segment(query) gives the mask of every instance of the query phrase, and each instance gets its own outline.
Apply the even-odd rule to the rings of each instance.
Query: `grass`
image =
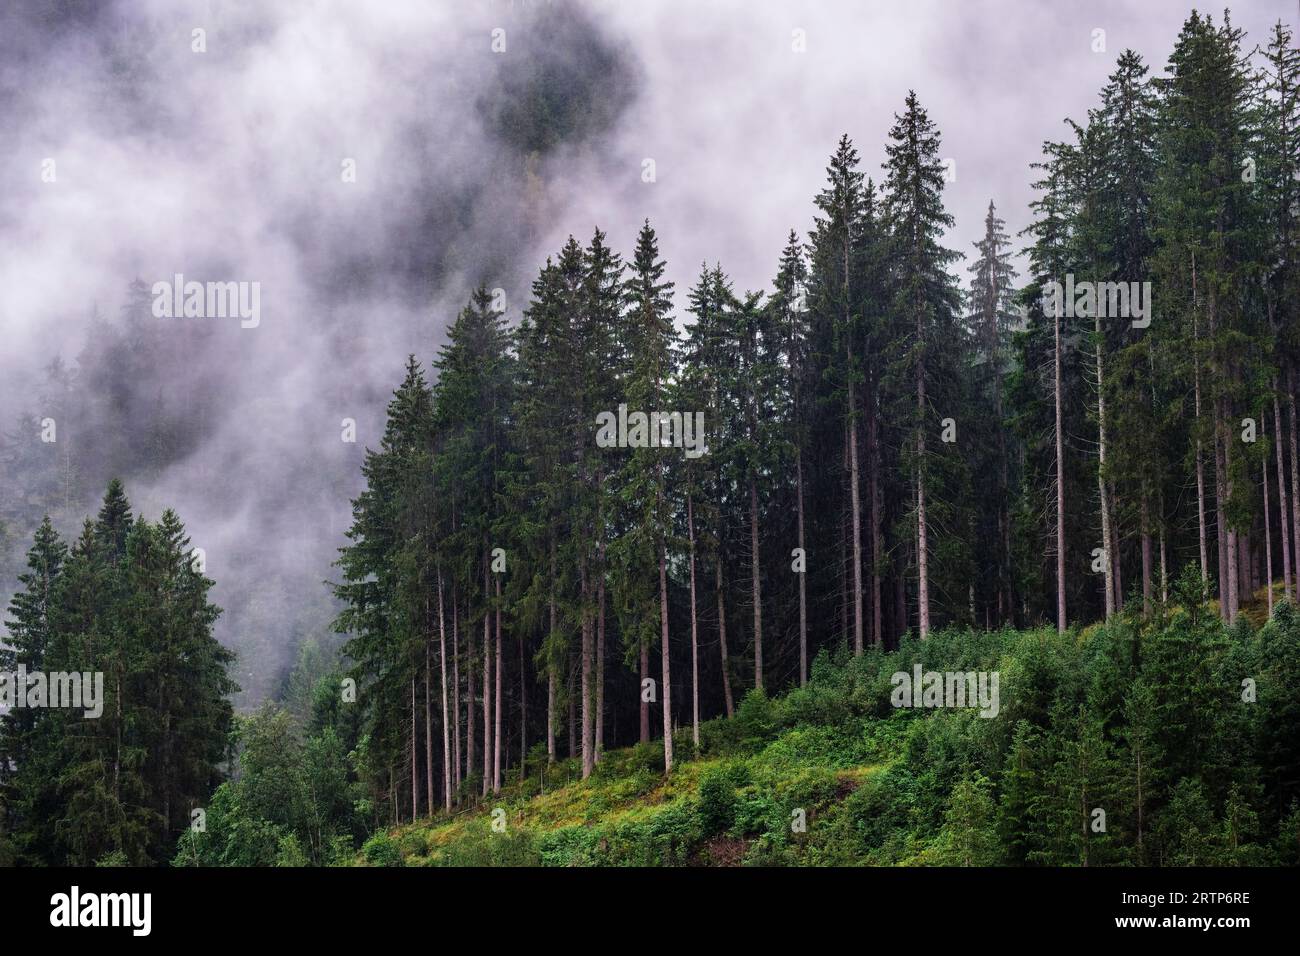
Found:
[[[738,865],[750,861],[757,842],[797,843],[800,836],[793,815],[797,809],[806,818],[824,816],[830,806],[850,796],[889,762],[881,746],[897,755],[902,743],[899,734],[869,733],[861,727],[795,726],[758,747],[742,745],[729,753],[708,753],[709,738],[722,729],[718,720],[704,727],[705,746],[697,754],[687,733],[675,739],[678,757],[671,775],[663,775],[661,742],[607,751],[591,778],[582,781],[578,760],[565,760],[547,769],[547,785],[535,770],[526,780],[515,779],[498,794],[468,810],[400,826],[369,842],[356,861],[360,865],[438,866],[470,863],[575,865],[671,862],[698,865]]]

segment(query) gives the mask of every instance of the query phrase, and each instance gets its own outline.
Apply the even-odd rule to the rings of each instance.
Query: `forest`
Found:
[[[1300,381],[1300,56],[1284,23],[1256,42],[1223,17],[1189,15],[1159,75],[1133,50],[1121,53],[1088,115],[1071,119],[1033,167],[1033,224],[1012,237],[992,196],[973,250],[948,249],[942,136],[914,91],[896,111],[879,171],[866,169],[847,134],[832,146],[807,235],[790,229],[766,290],[736,289],[722,262],[704,262],[689,289],[665,278],[670,244],[646,218],[623,251],[597,226],[547,257],[516,315],[486,285],[470,293],[436,353],[400,368],[328,588],[336,637],[308,637],[274,701],[236,715],[233,655],[214,639],[211,586],[176,513],[134,517],[122,482],[109,484],[100,512],[67,541],[45,517],[20,564],[0,669],[103,671],[104,716],[29,710],[0,714],[0,863],[44,865],[1248,865],[1300,864],[1300,467],[1296,402]],[[994,716],[958,706],[898,707],[891,675],[924,671],[999,674]],[[13,474],[40,426],[31,418],[0,447],[0,475]],[[0,536],[28,518],[0,513]]]

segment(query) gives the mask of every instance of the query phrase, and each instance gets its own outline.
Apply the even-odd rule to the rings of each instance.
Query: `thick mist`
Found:
[[[556,218],[550,180],[572,150],[598,151],[635,91],[634,62],[577,6],[518,7],[386,4],[49,3],[3,14],[0,134],[8,145],[5,180],[18,185],[0,195],[1,274],[12,290],[1,307],[0,419],[5,459],[21,480],[2,484],[0,513],[11,527],[6,592],[33,524],[47,508],[70,535],[113,475],[124,477],[135,509],[153,518],[169,504],[180,512],[218,585],[213,597],[225,610],[217,634],[242,654],[236,675],[248,704],[272,692],[300,637],[327,633],[332,610],[324,583],[347,524],[365,447],[380,437],[385,403],[408,353],[432,358],[447,324],[477,284],[503,288],[514,303],[527,287],[541,227]],[[188,280],[258,283],[261,321],[245,329],[238,317],[155,318],[149,288],[180,273]],[[38,422],[49,416],[57,426],[55,442],[42,442]],[[505,52],[491,50],[495,28],[504,29]],[[355,420],[355,443],[344,441],[344,419]],[[46,365],[57,355],[68,371],[51,374]]]
[[[969,253],[991,198],[1013,234],[1028,222],[1029,185],[1043,139],[1065,136],[1064,116],[1083,118],[1124,47],[1135,48],[1158,75],[1189,8],[1185,0],[1097,4],[1087,11],[1029,0],[957,3],[719,2],[329,2],[325,0],[33,0],[0,6],[0,434],[0,600],[8,597],[34,523],[46,509],[70,535],[113,475],[124,477],[135,510],[153,518],[167,505],[180,512],[216,581],[220,639],[240,652],[241,706],[273,694],[301,638],[327,634],[332,607],[324,582],[347,525],[365,446],[378,443],[386,402],[408,353],[431,360],[450,320],[477,284],[505,289],[514,320],[538,265],[572,233],[585,240],[598,224],[625,253],[643,217],[654,222],[681,301],[701,262],[721,262],[739,289],[767,287],[789,228],[806,231],[834,142],[847,131],[876,181],[893,115],[913,87],[939,128],[956,174],[944,197],[957,220],[948,244]],[[241,329],[239,318],[155,318],[148,287],[179,273],[192,280],[260,283],[261,324]],[[1233,15],[1253,46],[1276,18],[1295,19],[1290,2],[1245,3]],[[42,443],[38,421],[55,419],[58,441]],[[356,443],[342,441],[343,419],[356,420]]]

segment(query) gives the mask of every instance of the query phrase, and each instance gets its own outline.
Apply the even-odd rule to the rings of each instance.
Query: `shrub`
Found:
[[[397,845],[387,833],[380,832],[375,834],[366,841],[362,848],[362,854],[369,865],[389,867],[402,865],[402,855]]]
[[[725,767],[709,769],[701,781],[699,791],[699,811],[700,823],[706,836],[712,836],[729,830],[734,822],[736,802],[736,789]]]

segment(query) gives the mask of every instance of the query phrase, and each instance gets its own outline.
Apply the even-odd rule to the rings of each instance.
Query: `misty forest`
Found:
[[[199,540],[167,480],[222,430],[223,367],[192,358],[264,331],[159,315],[154,276],[123,278],[77,354],[45,353],[0,428],[0,573],[7,602],[0,671],[103,674],[102,713],[7,703],[0,717],[0,862],[10,865],[146,866],[659,865],[1163,866],[1300,864],[1300,58],[1290,25],[1249,37],[1230,14],[1186,12],[1154,62],[1130,49],[1107,54],[1107,80],[1016,175],[1033,192],[1023,216],[994,194],[960,249],[946,198],[954,177],[918,64],[871,147],[846,135],[820,143],[825,172],[771,243],[766,285],[749,290],[728,271],[726,243],[680,274],[668,266],[679,240],[649,209],[613,223],[589,217],[534,261],[523,245],[469,228],[472,199],[434,219],[468,224],[432,266],[403,242],[358,252],[328,280],[337,302],[370,291],[372,258],[408,256],[385,275],[414,299],[458,276],[454,299],[404,361],[384,352],[382,390],[353,379],[322,395],[308,425],[340,450],[297,458],[293,446],[247,438],[278,479],[226,463],[221,481],[264,504],[217,498],[252,522],[268,566],[220,559],[221,540]],[[593,46],[583,69],[521,53],[529,77],[498,66],[476,108],[501,145],[485,167],[524,169],[599,136],[631,85],[616,49]],[[554,44],[582,24],[582,8],[558,4],[525,21]],[[243,632],[266,620],[286,660],[220,630],[228,617]],[[314,534],[331,535],[325,562],[304,558]],[[708,249],[716,225],[703,215],[689,225]],[[309,526],[299,537],[275,516],[284,510]],[[526,270],[519,294],[499,275]],[[341,377],[355,352],[335,344]]]

